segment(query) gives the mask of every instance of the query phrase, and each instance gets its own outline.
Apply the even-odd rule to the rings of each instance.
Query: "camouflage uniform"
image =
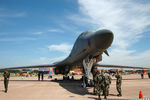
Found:
[[[4,72],[3,77],[4,75],[4,83],[5,91],[6,93],[8,89],[8,85],[10,74],[11,73],[6,72],[8,73]]]
[[[97,93],[99,97],[99,99],[101,95],[104,87],[104,82],[103,78],[104,74],[102,73],[98,75],[97,78]]]
[[[93,75],[93,80],[94,84],[93,93],[96,94],[97,94],[97,86],[98,82],[97,81],[97,76],[100,74],[98,72],[94,72]]]
[[[105,73],[103,78],[104,80],[104,86],[103,93],[105,97],[109,95],[109,89],[111,82],[111,78],[109,74],[107,73]]]
[[[122,96],[121,89],[122,78],[121,74],[118,74],[114,76],[117,78],[116,83],[116,87],[119,94],[118,95],[118,96]]]

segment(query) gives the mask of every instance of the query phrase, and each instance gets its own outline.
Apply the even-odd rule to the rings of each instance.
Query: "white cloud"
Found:
[[[2,13],[2,12],[0,12],[0,22],[4,22],[5,24],[6,18],[21,18],[21,17],[24,17],[27,16],[27,13],[26,12],[17,12],[17,13],[11,13],[11,12],[10,13]],[[2,10],[3,12],[5,12],[5,9],[0,9],[0,11]],[[6,11],[7,12],[7,11]],[[1,24],[1,23],[0,24]]]
[[[73,45],[65,43],[60,43],[62,44],[55,45],[55,44],[48,46],[49,50],[52,51],[58,51],[63,52],[68,54],[70,52]]]
[[[64,31],[60,29],[51,28],[51,29],[39,31],[37,32],[32,32],[32,34],[39,35],[41,35],[45,33],[51,32],[58,33],[58,32],[61,33]]]
[[[23,17],[27,15],[27,13],[23,12],[20,12],[16,13],[8,13],[10,14],[4,13],[0,13],[0,17]]]
[[[133,66],[137,66],[142,67],[140,66],[145,67],[149,67],[150,63],[149,61],[150,57],[150,50],[148,50],[144,52],[140,53],[136,55],[132,55],[132,53],[136,52],[133,50],[120,50],[114,49],[109,53],[111,54],[110,57],[106,57],[106,56],[104,53],[103,56],[104,57],[102,62],[100,63],[107,64],[105,63],[109,64],[107,63],[112,64],[127,65]]]
[[[79,18],[72,18],[72,20],[77,21],[78,21],[82,20],[86,23],[85,19],[88,20],[87,24],[88,26],[90,22],[92,27],[93,24],[94,28],[92,29],[97,29],[95,28],[99,27],[98,29],[106,28],[111,30],[112,32],[113,30],[114,36],[113,47],[110,52],[110,57],[106,57],[104,56],[103,62],[107,63],[116,64],[136,65],[142,65],[142,64],[146,66],[149,64],[150,66],[150,63],[148,63],[148,59],[150,59],[147,53],[149,53],[149,50],[143,52],[137,55],[132,56],[134,55],[131,54],[136,53],[136,50],[127,50],[131,47],[138,41],[143,37],[144,32],[149,30],[148,28],[150,25],[150,20],[149,22],[150,16],[150,3],[138,3],[137,1],[125,0],[126,1],[118,0],[78,0],[79,5],[80,15],[79,16],[80,20],[77,19]]]
[[[56,57],[52,58],[42,57],[36,59],[30,60],[32,61],[28,63],[31,63],[32,65],[36,65],[47,64],[51,64],[55,63],[59,61],[63,61],[61,60],[65,59],[66,56],[59,56],[61,57]]]
[[[86,15],[91,18],[88,20],[92,21],[90,22],[98,25],[100,29],[101,28],[104,27],[109,29],[113,31],[115,35],[115,40],[113,44],[120,47],[121,48],[125,48],[133,44],[137,40],[138,40],[142,32],[146,31],[146,27],[150,24],[149,18],[150,20],[150,4],[146,4],[138,3],[131,1],[125,0],[127,1],[115,0],[111,1],[103,0],[79,0],[80,7],[80,11],[85,15]]]
[[[19,41],[32,40],[38,40],[36,38],[24,37],[18,37],[14,38],[0,38],[0,41],[3,42],[8,42]]]
[[[8,60],[12,63],[8,63],[2,62],[0,67],[8,67],[6,68],[11,67],[15,67],[19,66],[17,67],[26,66],[40,65],[44,64],[42,65],[47,64],[51,64],[56,63],[63,60],[63,58],[64,60],[66,56],[61,56],[57,57],[50,58],[46,57],[42,57],[29,59],[26,61],[20,59],[18,62],[14,62],[11,58],[11,61],[10,59]]]
[[[44,33],[45,32],[35,32],[32,34],[40,35]]]
[[[62,30],[58,29],[49,29],[48,32],[64,32]]]

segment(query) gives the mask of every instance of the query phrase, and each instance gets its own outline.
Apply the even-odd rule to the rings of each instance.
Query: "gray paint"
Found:
[[[63,61],[56,64],[57,66],[68,65],[72,65],[76,64],[81,65],[83,60],[84,59],[88,56],[94,58],[96,58],[101,57],[102,53],[112,44],[113,38],[113,34],[110,30],[102,29],[104,30],[99,30],[95,32],[91,31],[87,31],[80,34],[80,35],[77,39],[69,56],[64,60]]]

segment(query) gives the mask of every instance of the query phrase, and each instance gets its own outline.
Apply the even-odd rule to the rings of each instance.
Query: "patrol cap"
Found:
[[[98,72],[97,70],[96,74],[100,74],[99,70]]]
[[[116,72],[119,73],[119,70],[117,68]]]
[[[104,72],[103,68],[101,71],[102,72]]]
[[[108,73],[108,70],[105,70],[105,73]]]
[[[4,72],[8,71],[6,70],[5,68]]]

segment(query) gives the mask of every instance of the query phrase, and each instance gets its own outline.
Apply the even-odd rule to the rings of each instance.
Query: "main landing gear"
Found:
[[[63,80],[69,80],[69,76],[63,76]]]
[[[66,77],[64,74],[63,79],[64,80],[71,80],[69,79],[74,80],[74,76],[71,77],[71,78],[67,75]]]

